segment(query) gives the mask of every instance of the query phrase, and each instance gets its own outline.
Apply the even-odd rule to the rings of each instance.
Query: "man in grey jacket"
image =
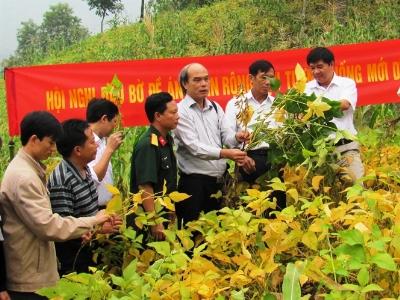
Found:
[[[61,125],[53,115],[44,111],[36,111],[25,116],[21,123],[20,128],[22,147],[6,169],[0,191],[0,206],[3,222],[4,250],[7,272],[7,287],[12,299],[44,299],[33,292],[41,288],[55,285],[59,278],[57,270],[57,262],[55,252],[54,241],[61,241],[80,237],[97,226],[113,218],[101,211],[94,216],[81,218],[63,217],[52,212],[46,184],[45,166],[40,162],[51,156],[56,148],[56,141],[62,132]]]

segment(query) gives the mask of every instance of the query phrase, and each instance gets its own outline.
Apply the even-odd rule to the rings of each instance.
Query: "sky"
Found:
[[[96,16],[94,11],[90,11],[86,1],[82,0],[0,0],[0,61],[14,53],[17,47],[17,31],[21,26],[21,22],[27,21],[31,18],[38,25],[42,22],[43,14],[48,11],[50,6],[59,3],[67,3],[73,9],[74,15],[81,19],[81,24],[89,29],[91,34],[100,32],[100,17]],[[140,15],[140,10],[141,0],[122,0],[124,7],[123,16],[126,16],[130,22],[137,21]],[[104,24],[106,25],[107,17]]]

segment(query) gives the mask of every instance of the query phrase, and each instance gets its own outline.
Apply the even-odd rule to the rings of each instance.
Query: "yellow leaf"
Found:
[[[297,90],[302,93],[304,92],[307,80],[307,78],[304,70],[301,65],[297,63],[295,68],[295,72],[296,82],[293,87]]]
[[[114,195],[111,200],[107,203],[106,210],[106,212],[111,214],[113,213],[117,213],[121,211],[122,209],[122,200],[120,195]]]
[[[360,222],[356,224],[355,224],[354,228],[355,228],[361,232],[363,233],[368,232],[368,233],[370,232],[369,228],[364,225],[364,224]]]
[[[260,277],[264,278],[265,276],[265,271],[262,269],[257,267],[253,264],[249,264],[249,267],[251,270],[249,275],[250,277],[256,279],[254,278]]]
[[[221,190],[218,190],[217,193],[213,194],[210,195],[210,198],[220,199],[222,197],[222,193]]]
[[[140,204],[142,204],[143,201],[142,196],[142,191],[139,192],[134,194],[132,198],[133,203]]]
[[[295,202],[296,204],[298,201],[299,197],[297,189],[293,188],[290,189],[286,191],[286,194],[289,195]]]
[[[244,255],[249,259],[251,259],[251,256],[250,252],[249,252],[244,244],[243,240],[242,243],[241,243],[243,255]]]
[[[332,188],[328,186],[324,186],[323,189],[324,193],[329,193],[329,192],[331,189]]]
[[[251,282],[251,279],[247,276],[246,276],[242,270],[239,270],[233,274],[230,279],[230,285],[233,286],[238,286],[240,287],[246,285]]]
[[[212,252],[211,256],[212,256],[221,261],[226,263],[230,264],[232,261],[230,257],[223,253],[216,252]]]
[[[308,247],[313,250],[317,250],[318,245],[318,241],[316,236],[314,232],[310,231],[308,231],[303,235],[302,240],[301,240],[303,244],[304,244]]]
[[[311,101],[307,102],[307,105],[311,111],[313,115],[315,115],[319,117],[324,117],[324,112],[327,111],[331,108],[331,106],[325,102],[323,102],[321,97],[317,97],[314,101]]]
[[[306,275],[302,274],[299,276],[300,285],[302,286],[308,281],[308,277]]]
[[[311,109],[307,109],[307,113],[305,114],[301,120],[303,121],[301,122],[305,122],[309,120],[312,116],[312,111]]]
[[[241,123],[245,128],[247,125],[250,121],[254,113],[254,110],[252,106],[250,105],[246,105],[245,109],[242,111],[237,115],[238,123]]]
[[[141,262],[145,264],[147,266],[149,266],[152,261],[154,261],[155,255],[155,251],[150,249],[146,249],[140,256],[140,258]]]
[[[317,175],[312,178],[312,186],[314,190],[314,191],[318,191],[319,189],[319,187],[321,180],[325,177],[321,175]]]
[[[204,297],[209,298],[212,296],[212,291],[206,284],[202,284],[197,290],[197,293]]]
[[[236,265],[241,266],[242,266],[250,261],[249,258],[244,255],[238,255],[240,256],[236,256],[232,257],[232,260]]]
[[[305,72],[301,65],[298,63],[297,62],[295,69],[295,73],[296,81],[307,81],[306,73]]]
[[[247,194],[252,197],[258,197],[260,193],[260,191],[256,189],[246,189]]]
[[[329,207],[329,204],[323,204],[323,209],[326,215],[330,218],[332,215],[331,211]]]
[[[164,197],[162,198],[160,197],[156,199],[160,202],[161,206],[162,205],[167,208],[167,209],[171,211],[175,211],[175,207],[173,203],[172,203],[170,198],[168,197]]]
[[[286,111],[282,108],[274,112],[274,118],[276,122],[281,123],[285,121]]]
[[[170,192],[169,197],[175,202],[180,202],[189,198],[190,197],[192,196],[185,193],[180,193],[176,191],[175,191],[171,193]]]
[[[120,192],[117,188],[110,184],[106,184],[106,189],[113,195],[119,195],[120,193]]]
[[[163,191],[162,195],[164,196],[165,195],[167,191],[166,180],[164,179],[163,187]]]

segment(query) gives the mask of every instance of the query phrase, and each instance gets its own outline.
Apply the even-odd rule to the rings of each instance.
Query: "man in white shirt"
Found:
[[[234,145],[244,141],[248,138],[248,134],[241,132],[237,133],[229,129],[223,122],[224,113],[221,106],[207,98],[210,86],[208,72],[205,67],[197,63],[192,63],[182,69],[179,76],[180,83],[185,96],[178,104],[179,120],[178,125],[174,132],[177,149],[177,163],[180,175],[178,190],[192,196],[188,199],[175,204],[179,227],[183,223],[197,219],[201,211],[207,212],[221,208],[218,200],[210,196],[222,188],[223,177],[227,170],[226,158],[240,163],[245,159],[246,153],[238,149],[225,149],[222,145]]]
[[[314,80],[309,81],[306,85],[305,93],[309,95],[313,93],[318,96],[321,95],[331,100],[339,101],[341,105],[341,109],[344,114],[342,118],[335,118],[331,121],[336,125],[339,130],[345,130],[354,135],[357,134],[353,121],[353,115],[356,107],[357,99],[357,91],[355,81],[349,78],[336,75],[334,71],[334,54],[328,49],[324,47],[318,47],[311,50],[307,56],[307,63],[311,70]],[[341,154],[341,158],[339,164],[347,169],[350,176],[355,180],[364,175],[364,169],[360,155],[359,145],[356,141],[345,139],[340,139],[336,145],[336,151]]]
[[[108,184],[113,185],[113,181],[111,159],[112,155],[120,146],[123,140],[122,132],[118,132],[112,133],[117,123],[118,115],[119,114],[118,107],[112,102],[108,100],[93,98],[88,104],[86,114],[86,118],[95,136],[95,141],[98,146],[97,151],[96,158],[88,164],[93,179],[97,185],[99,207],[104,208],[112,196],[105,186]]]
[[[266,60],[255,60],[249,67],[249,76],[252,87],[245,95],[250,111],[253,112],[251,118],[247,124],[247,128],[244,128],[244,124],[236,118],[239,112],[238,101],[242,100],[235,97],[229,101],[226,107],[224,119],[224,123],[231,128],[235,132],[247,130],[250,132],[254,131],[256,124],[263,119],[268,122],[268,126],[273,127],[277,126],[273,118],[265,115],[270,113],[274,97],[270,96],[271,89],[269,79],[275,77],[275,71],[272,63]],[[256,179],[263,175],[270,170],[270,166],[267,162],[268,150],[269,145],[264,142],[260,142],[257,146],[252,149],[247,151],[247,156],[242,167],[238,168],[243,180],[251,184],[255,183]],[[276,190],[272,196],[277,198],[277,202],[278,208],[282,208],[286,207],[286,199],[285,194]]]

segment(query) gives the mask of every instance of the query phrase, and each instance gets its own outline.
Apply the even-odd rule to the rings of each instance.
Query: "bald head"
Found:
[[[182,68],[179,77],[180,84],[182,89],[183,93],[188,95],[196,101],[205,99],[208,95],[209,89],[209,85],[208,70],[202,65],[198,63],[191,63]]]

